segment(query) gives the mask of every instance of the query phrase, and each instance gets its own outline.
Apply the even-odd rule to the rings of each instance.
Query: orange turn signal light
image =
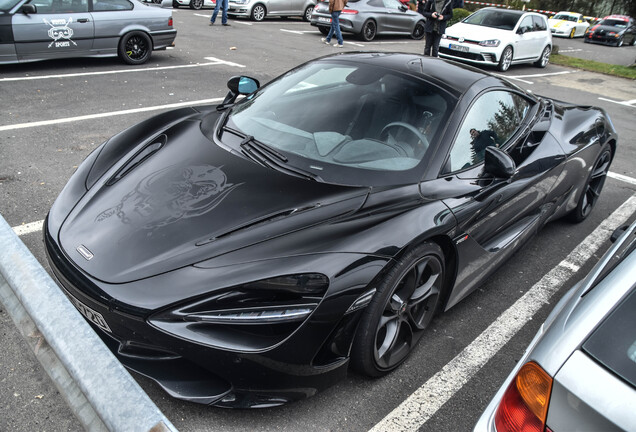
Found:
[[[530,362],[523,365],[507,389],[497,409],[495,416],[495,424],[498,432],[543,432],[546,427],[546,421],[553,379],[535,362]]]

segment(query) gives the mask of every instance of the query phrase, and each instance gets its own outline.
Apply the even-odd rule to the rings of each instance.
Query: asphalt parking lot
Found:
[[[271,431],[343,431],[388,430],[391,424],[398,430],[469,430],[554,304],[572,284],[583,276],[609,246],[605,231],[622,220],[636,218],[636,123],[636,82],[548,65],[546,69],[515,65],[504,75],[523,88],[561,100],[604,107],[609,113],[619,134],[619,148],[602,196],[591,217],[579,226],[560,221],[551,224],[469,298],[435,320],[426,338],[402,367],[383,379],[371,380],[352,374],[340,384],[312,398],[276,409],[245,411],[215,409],[173,400],[149,380],[134,375],[145,390],[178,429],[186,431]],[[0,93],[4,102],[0,122],[0,213],[17,232],[36,258],[46,267],[39,225],[60,190],[79,163],[105,139],[144,118],[182,104],[215,103],[226,94],[226,79],[241,74],[253,75],[263,83],[308,59],[336,52],[335,48],[320,43],[320,32],[298,19],[267,20],[261,23],[233,19],[230,27],[207,26],[211,11],[174,10],[175,26],[179,32],[174,49],[154,53],[149,63],[137,67],[125,66],[116,59],[77,59],[17,65],[0,66]],[[0,411],[0,431],[75,431],[82,429],[16,330],[4,307],[0,306],[0,331],[3,348],[0,352],[0,390],[3,402]],[[398,38],[380,38],[370,43],[363,43],[345,35],[345,50],[364,50],[422,52],[424,42]],[[636,58],[636,47],[614,48],[556,39],[560,47],[571,46],[578,54],[593,57]],[[620,217],[613,213],[621,207],[624,211]]]

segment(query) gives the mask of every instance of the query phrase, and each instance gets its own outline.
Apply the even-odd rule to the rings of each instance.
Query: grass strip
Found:
[[[550,63],[557,65],[565,66],[594,72],[636,80],[636,67],[630,66],[614,65],[602,63],[590,60],[576,58],[559,54],[552,54],[550,57]]]

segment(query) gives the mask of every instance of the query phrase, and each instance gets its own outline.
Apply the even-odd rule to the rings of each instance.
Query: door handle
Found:
[[[80,23],[85,23],[89,22],[89,19],[87,18],[80,18],[76,21]]]

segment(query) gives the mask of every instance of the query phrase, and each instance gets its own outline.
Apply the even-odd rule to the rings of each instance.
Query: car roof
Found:
[[[472,66],[432,57],[408,53],[372,52],[361,52],[357,53],[344,53],[322,58],[335,58],[340,60],[371,64],[424,79],[443,88],[453,95],[458,98],[465,93],[479,81],[487,79],[492,86],[494,81],[501,85],[510,86],[508,82]]]

